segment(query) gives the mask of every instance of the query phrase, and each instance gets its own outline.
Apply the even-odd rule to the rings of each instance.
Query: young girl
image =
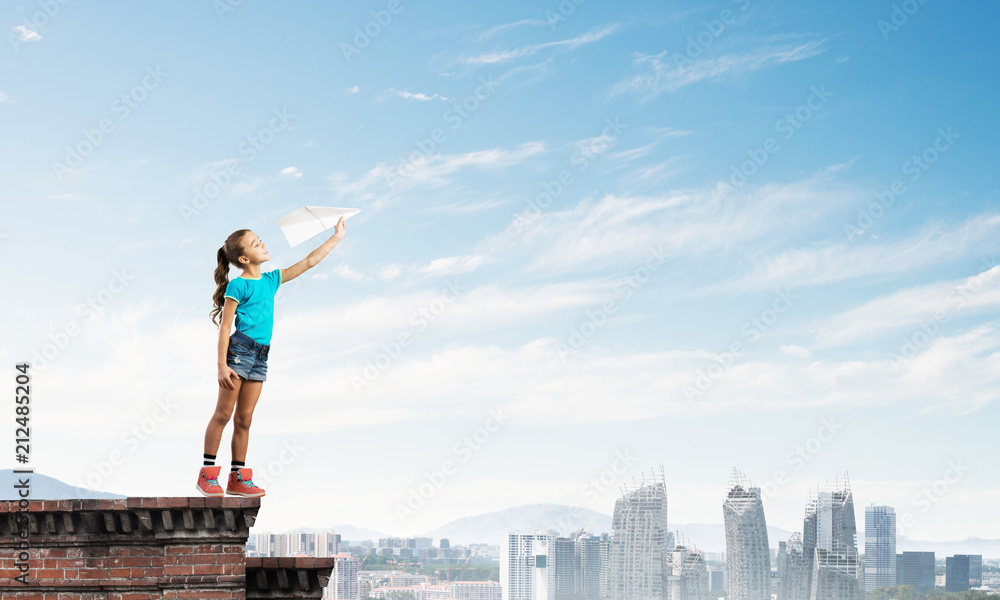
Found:
[[[210,313],[213,323],[222,312],[218,350],[218,371],[219,395],[215,411],[206,429],[204,444],[204,464],[198,476],[197,488],[204,496],[221,497],[227,494],[246,497],[264,496],[266,491],[252,483],[252,469],[245,468],[249,429],[253,412],[266,377],[268,355],[272,333],[274,296],[280,284],[292,280],[320,262],[344,238],[346,226],[342,216],[332,236],[304,259],[287,269],[275,269],[262,274],[259,267],[271,258],[266,247],[256,234],[247,229],[240,229],[231,234],[217,253],[218,263],[214,276],[218,286],[213,296],[214,308]],[[225,493],[218,482],[220,468],[215,462],[223,431],[235,409],[232,443],[232,464]],[[228,280],[230,264],[240,267],[243,273],[232,280]],[[235,316],[236,330],[230,338],[230,329]]]

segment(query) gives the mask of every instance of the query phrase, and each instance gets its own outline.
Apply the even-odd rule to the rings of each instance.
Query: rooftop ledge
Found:
[[[261,503],[259,498],[151,497],[121,499],[91,499],[0,501],[0,595],[4,598],[38,599],[105,598],[137,600],[175,598],[320,598],[336,559],[332,558],[245,558],[245,544]]]

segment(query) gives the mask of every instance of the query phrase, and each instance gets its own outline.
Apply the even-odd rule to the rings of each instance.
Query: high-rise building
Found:
[[[771,565],[765,517],[759,488],[753,486],[744,474],[734,469],[731,485],[723,505],[726,540],[726,556],[728,580],[727,598],[734,600],[771,600]]]
[[[935,552],[904,552],[897,555],[897,585],[905,585],[913,587],[915,591],[923,593],[932,590],[935,586]]]
[[[610,543],[610,536],[605,532],[599,536],[593,535],[582,535],[579,539],[581,562],[581,597],[587,600],[591,600],[606,595],[607,585],[607,569],[608,555],[607,550]]]
[[[570,537],[558,537],[553,541],[552,550],[552,565],[555,569],[554,584],[554,594],[555,600],[578,600],[582,590],[582,548],[577,536]]]
[[[335,564],[327,588],[326,597],[332,600],[360,600],[359,573],[359,559],[351,554],[337,554]]]
[[[549,564],[556,538],[546,530],[542,529],[534,532],[509,532],[506,547],[501,549],[500,576],[503,587],[503,600],[555,600],[555,568]]]
[[[803,535],[803,551],[810,568],[810,600],[863,600],[863,586],[861,581],[860,560],[857,548],[856,524],[852,493],[846,476],[842,482],[838,479],[834,484],[821,487],[807,506]]]
[[[724,592],[726,588],[725,567],[709,567],[707,572],[708,578],[708,588],[710,592]],[[703,552],[703,556],[707,555]]]
[[[810,595],[810,579],[811,573],[809,563],[804,554],[801,533],[794,532],[787,542],[779,542],[779,548],[777,560],[778,587],[777,600],[808,600]]]
[[[699,550],[682,545],[677,545],[670,554],[668,577],[668,596],[670,600],[708,600],[708,575],[704,558]]]
[[[981,587],[982,573],[982,555],[957,555],[946,558],[945,592],[959,592],[966,591],[973,587]]]
[[[341,552],[341,535],[332,531],[321,532],[316,534],[316,552],[315,556],[320,557],[326,557],[333,556]]]
[[[896,518],[894,508],[889,506],[872,506],[865,507],[865,550],[864,575],[865,591],[869,592],[881,588],[896,586]]]
[[[658,473],[655,469],[650,475],[643,474],[622,486],[622,495],[616,502],[612,521],[613,535],[609,565],[609,599],[614,600],[658,600],[667,598],[666,578],[670,551],[667,521],[667,496],[662,464]]]

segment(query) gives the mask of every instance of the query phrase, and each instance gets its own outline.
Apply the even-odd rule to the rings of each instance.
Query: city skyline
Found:
[[[1000,383],[1000,175],[994,167],[1000,128],[995,30],[1000,7],[922,3],[914,14],[895,14],[893,0],[808,5],[793,0],[688,2],[414,3],[241,2],[83,3],[31,0],[0,7],[6,40],[0,67],[4,217],[0,221],[0,254],[11,282],[0,321],[0,364],[31,363],[31,468],[71,484],[133,496],[189,496],[202,461],[204,427],[216,404],[218,331],[209,318],[217,249],[231,232],[247,226],[269,246],[264,272],[301,262],[326,236],[291,247],[274,221],[305,205],[359,208],[338,248],[309,272],[279,287],[267,376],[251,427],[247,466],[266,493],[257,523],[270,530],[347,522],[399,534],[419,534],[456,519],[544,501],[611,514],[622,483],[663,463],[672,522],[720,524],[719,503],[734,465],[759,486],[768,524],[795,532],[809,491],[835,473],[849,472],[856,505],[894,505],[901,536],[921,540],[1000,539],[1000,488],[992,469]],[[228,429],[216,460],[229,469]]]

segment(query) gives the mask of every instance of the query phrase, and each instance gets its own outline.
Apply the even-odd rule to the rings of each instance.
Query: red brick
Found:
[[[193,568],[193,574],[198,575],[223,575],[225,570],[224,565],[195,565]]]

